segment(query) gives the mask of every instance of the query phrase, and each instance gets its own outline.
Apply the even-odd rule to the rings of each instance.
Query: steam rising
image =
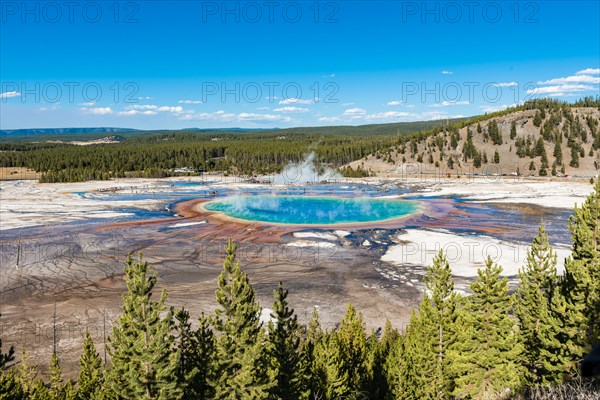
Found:
[[[298,185],[316,183],[324,181],[330,181],[341,180],[342,176],[335,170],[326,167],[318,170],[315,165],[315,153],[313,152],[307,155],[303,161],[299,163],[291,163],[286,166],[281,173],[273,177],[272,182],[277,184]]]

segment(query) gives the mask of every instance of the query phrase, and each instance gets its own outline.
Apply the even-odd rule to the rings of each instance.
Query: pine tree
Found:
[[[382,344],[384,347],[388,346],[388,354],[386,358],[384,366],[385,390],[385,394],[384,399],[389,400],[399,398],[401,398],[400,376],[404,360],[403,350],[404,346],[404,336],[395,330],[391,334],[387,335],[387,329],[384,329],[384,333],[382,339]]]
[[[574,168],[578,168],[579,166],[580,161],[579,158],[580,158],[578,149],[575,146],[571,148],[571,159],[569,163],[570,166]]]
[[[540,111],[536,111],[536,113],[534,117],[533,122],[534,126],[539,127],[541,126],[542,122],[542,118],[539,112]]]
[[[511,124],[510,137],[511,140],[514,140],[516,137],[517,133],[516,126],[516,122],[513,120]]]
[[[14,347],[10,346],[7,353],[4,353],[2,349],[2,340],[0,337],[0,372],[4,371],[10,367],[10,363],[14,360]],[[0,316],[1,318],[1,313]]]
[[[451,351],[453,361],[452,368],[455,378],[453,395],[460,398],[486,399],[506,397],[520,386],[524,368],[519,365],[522,349],[514,322],[509,313],[511,309],[511,301],[508,295],[508,282],[506,278],[499,278],[503,268],[493,264],[492,260],[488,257],[485,267],[479,270],[477,280],[470,285],[474,294],[469,297],[466,310],[460,314],[458,336]]]
[[[519,332],[524,348],[524,365],[528,372],[527,380],[534,383],[548,384],[560,381],[566,365],[571,361],[563,359],[562,343],[556,342],[561,333],[560,317],[553,308],[553,297],[562,295],[558,292],[557,257],[549,243],[548,235],[542,223],[527,255],[527,261],[524,267],[519,270],[520,283],[514,295],[514,310],[519,322],[520,328]]]
[[[553,156],[555,157],[555,164],[559,164],[558,165],[562,164],[562,148],[560,142],[556,141],[555,144],[553,152]]]
[[[455,325],[458,314],[458,307],[461,300],[454,290],[454,286],[451,269],[445,255],[440,251],[433,260],[433,265],[428,268],[428,274],[425,280],[427,291],[419,307],[418,315],[413,315],[406,337],[405,346],[403,355],[407,357],[400,373],[401,381],[401,395],[410,398],[448,398],[452,388],[452,381],[449,367],[452,361],[448,356],[448,349],[452,347],[456,338],[455,331]]]
[[[41,381],[37,379],[38,371],[37,365],[32,365],[30,362],[30,358],[28,352],[22,351],[20,358],[20,363],[17,364],[14,369],[14,375],[17,385],[22,391],[26,395],[28,395],[35,391],[36,384]],[[42,383],[42,387],[45,388]]]
[[[80,372],[78,381],[77,400],[86,400],[98,398],[103,384],[103,374],[101,368],[101,360],[99,355],[96,351],[93,341],[88,329],[86,333],[83,346],[85,347],[79,361],[80,367]]]
[[[493,160],[495,164],[499,164],[500,162],[500,157],[498,151],[496,150],[494,154],[494,156]]]
[[[199,325],[198,330],[192,330],[189,312],[182,307],[182,308],[175,313],[176,346],[178,354],[178,365],[176,376],[179,385],[183,391],[183,395],[182,399],[187,400],[187,399],[210,398],[212,394],[210,391],[209,380],[213,365],[213,359],[215,347],[215,339],[207,319],[203,314],[199,319]]]
[[[141,254],[136,262],[132,257],[128,257],[125,268],[125,280],[128,292],[123,298],[122,312],[113,329],[109,342],[110,365],[105,382],[105,389],[107,398],[124,399],[131,398],[164,400],[179,399],[182,395],[182,389],[175,378],[178,365],[177,353],[174,349],[173,324],[173,310],[166,307],[167,293],[163,291],[158,301],[152,301],[151,297],[157,278],[156,274],[148,276],[152,266],[142,260]]]
[[[49,386],[48,391],[49,399],[54,400],[64,400],[66,397],[66,393],[64,379],[62,375],[62,369],[59,363],[56,353],[52,353],[50,361],[49,372]]]
[[[0,399],[16,399],[24,397],[22,388],[15,375],[14,370],[8,370],[13,365],[9,364],[14,360],[14,347],[10,346],[7,353],[4,353],[2,349],[2,340],[0,337]]]
[[[326,374],[325,367],[326,361],[324,356],[326,347],[326,341],[325,334],[322,329],[320,323],[317,309],[314,308],[301,345],[301,356],[300,365],[301,375],[305,376],[308,393],[308,399],[319,398],[323,396],[326,390]]]
[[[27,398],[25,394],[21,385],[17,378],[15,370],[0,372],[0,399],[7,400],[19,400]]]
[[[282,281],[280,282],[277,290],[274,290],[274,295],[275,301],[272,308],[273,312],[271,314],[272,319],[269,323],[269,339],[271,346],[271,356],[273,361],[276,365],[277,373],[277,386],[273,388],[271,393],[279,399],[297,399],[308,396],[303,376],[300,375],[300,364],[301,360],[300,347],[299,327],[294,310],[289,308],[287,301],[288,291],[283,289]]]
[[[368,356],[367,340],[364,323],[362,317],[350,303],[345,316],[337,330],[331,333],[328,339],[326,372],[327,376],[327,397],[331,398],[367,395],[372,373],[371,367]]]
[[[399,332],[393,328],[390,321],[387,319],[380,340],[377,347],[378,352],[374,358],[373,386],[377,390],[371,390],[371,394],[370,398],[377,399],[384,399],[391,396],[398,378],[397,367],[387,361],[393,358],[394,360],[399,356],[398,347],[400,336]]]
[[[210,382],[214,381],[216,348],[216,338],[209,321],[210,318],[201,313],[199,320],[199,326],[196,332],[196,341],[197,347],[195,355],[197,360],[196,367],[199,371],[194,382],[190,384],[198,395],[198,398],[212,398],[213,394],[213,389]]]
[[[573,317],[579,315],[579,310],[583,304],[581,321],[584,326],[584,330],[578,333],[583,337],[584,342],[578,344],[585,347],[584,343],[594,345],[600,342],[600,220],[600,180],[597,180],[593,190],[581,207],[575,207],[574,214],[569,221],[569,228],[573,242],[571,256],[565,261],[564,292],[568,304],[572,306]]]
[[[431,299],[426,295],[419,305],[418,312],[413,311],[411,318],[404,337],[402,349],[398,352],[400,356],[398,360],[398,384],[395,394],[396,398],[415,400],[436,398],[436,388],[434,384],[434,377],[436,370],[436,358],[432,351],[436,344],[435,327],[431,325],[428,316],[432,314],[431,307]]]
[[[269,392],[275,385],[275,379],[277,371],[272,369],[268,358],[269,350],[268,343],[260,322],[261,309],[255,298],[255,291],[250,285],[247,275],[241,271],[239,263],[235,261],[236,246],[230,239],[226,249],[226,256],[223,266],[223,270],[219,276],[216,296],[218,305],[214,322],[215,330],[221,334],[217,341],[216,354],[216,369],[213,385],[215,392],[215,397],[221,399],[265,399],[269,397]]]

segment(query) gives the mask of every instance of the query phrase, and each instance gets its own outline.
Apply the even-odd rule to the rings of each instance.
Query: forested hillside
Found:
[[[506,174],[543,176],[568,174],[594,177],[600,164],[600,99],[586,98],[572,104],[548,99],[534,100],[507,110],[464,120],[440,121],[348,127],[296,128],[268,131],[234,131],[212,130],[185,132],[181,131],[131,132],[120,135],[126,140],[116,143],[79,146],[64,143],[34,142],[0,142],[0,167],[24,167],[41,173],[41,182],[61,182],[109,179],[123,177],[163,177],[178,174],[175,169],[188,169],[192,175],[205,171],[223,171],[234,174],[264,174],[280,172],[288,163],[302,160],[310,152],[315,152],[315,162],[337,168],[347,177],[360,177],[375,173],[434,172],[444,171],[449,174]]]
[[[24,138],[20,141],[0,143],[0,167],[25,167],[42,173],[41,182],[67,182],[91,180],[103,180],[122,177],[162,177],[177,174],[173,170],[184,168],[193,170],[192,175],[204,171],[223,171],[240,174],[263,174],[281,171],[289,162],[296,162],[302,159],[310,152],[315,152],[317,162],[338,166],[342,165],[397,143],[407,134],[442,125],[443,121],[371,125],[356,127],[346,127],[296,128],[267,131],[224,130],[127,132],[120,135],[124,140],[119,143],[105,144],[84,147],[55,141],[82,140],[97,140],[97,135],[35,136],[35,142],[30,142],[31,138]]]
[[[587,99],[571,104],[545,99],[528,102],[521,106],[492,114],[473,118],[467,121],[434,129],[430,132],[415,135],[400,144],[383,151],[377,151],[361,160],[350,164],[351,168],[360,168],[370,172],[419,172],[430,173],[442,171],[452,174],[503,174],[544,176],[568,174],[572,175],[595,176],[600,165],[600,106],[597,100]]]
[[[572,256],[566,260],[564,276],[557,275],[557,260],[542,224],[519,274],[520,284],[514,294],[509,294],[507,278],[501,278],[502,267],[488,260],[472,284],[470,296],[462,295],[455,291],[449,262],[441,251],[428,269],[424,297],[406,329],[401,331],[382,320],[382,329],[367,332],[360,311],[349,305],[345,315],[334,329],[322,329],[316,309],[307,325],[299,323],[282,284],[275,288],[270,321],[265,324],[260,321],[261,310],[249,277],[235,258],[236,246],[229,241],[222,271],[217,280],[215,313],[191,317],[187,310],[169,308],[166,290],[158,296],[152,292],[158,280],[148,263],[140,259],[127,258],[125,269],[126,288],[121,314],[113,326],[107,341],[109,360],[104,365],[88,331],[80,360],[79,379],[67,382],[62,374],[59,351],[52,353],[48,377],[39,380],[35,361],[24,353],[16,364],[12,347],[6,354],[0,349],[0,398],[57,400],[78,399],[241,399],[415,399],[598,399],[598,382],[580,376],[580,362],[590,348],[600,342],[600,225],[600,184],[599,180],[583,206],[576,209],[569,225],[572,236]]]

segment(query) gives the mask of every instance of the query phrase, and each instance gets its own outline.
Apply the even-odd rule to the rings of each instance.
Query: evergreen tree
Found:
[[[49,372],[49,377],[48,398],[52,400],[66,400],[66,389],[63,376],[62,375],[62,369],[59,363],[56,353],[52,353],[50,361]]]
[[[556,140],[553,152],[553,156],[555,157],[555,164],[562,164],[562,149],[561,144],[557,141]]]
[[[436,370],[436,355],[432,351],[436,343],[435,328],[430,322],[428,316],[432,314],[431,307],[431,299],[426,295],[419,305],[418,312],[413,311],[403,342],[402,349],[398,352],[400,356],[397,362],[398,366],[398,383],[396,391],[396,398],[413,400],[428,399],[436,398],[436,390],[434,377]]]
[[[508,295],[508,279],[499,277],[503,268],[493,264],[492,259],[488,257],[485,267],[479,270],[477,280],[470,285],[474,295],[469,296],[466,310],[460,314],[457,340],[451,350],[453,362],[452,367],[455,378],[453,395],[460,398],[485,399],[506,397],[520,387],[523,371],[519,363],[522,351],[514,321],[509,314],[511,309],[511,301]]]
[[[210,328],[207,318],[203,315],[199,318],[199,326],[198,330],[192,330],[189,313],[183,307],[175,313],[176,344],[178,355],[178,365],[176,377],[179,385],[183,390],[183,395],[182,399],[187,399],[210,398],[212,394],[210,391],[209,378],[213,365],[213,359],[215,344],[214,334]]]
[[[401,394],[410,398],[424,398],[428,397],[447,398],[452,390],[452,381],[449,367],[452,361],[448,356],[448,349],[452,347],[456,339],[455,326],[460,299],[454,290],[452,274],[447,258],[440,251],[434,259],[432,265],[428,269],[428,274],[425,280],[427,291],[419,308],[418,317],[413,315],[410,328],[407,332],[406,345],[403,353],[408,356],[404,369],[401,373]],[[419,388],[409,388],[415,384]]]
[[[326,347],[324,344],[326,342],[325,335],[321,327],[318,315],[317,309],[314,308],[301,345],[300,374],[305,376],[309,399],[313,399],[322,397],[326,390],[326,374],[325,367],[326,361],[324,356]]]
[[[517,132],[516,126],[516,122],[513,120],[511,124],[510,137],[510,139],[514,140],[516,138]]]
[[[542,118],[540,113],[538,112],[540,111],[536,111],[536,113],[533,120],[533,124],[537,127],[540,127],[542,123]]]
[[[305,377],[300,375],[301,356],[300,347],[299,327],[294,310],[289,308],[287,301],[288,291],[283,289],[282,282],[280,282],[277,290],[274,291],[274,295],[275,301],[273,305],[271,317],[272,319],[269,323],[269,337],[272,361],[276,364],[277,374],[277,386],[272,389],[272,394],[280,399],[294,399],[307,398],[306,385],[304,381]]]
[[[571,148],[571,159],[569,163],[570,166],[574,168],[578,168],[579,166],[579,159],[580,157],[578,149],[575,146]]]
[[[331,333],[328,339],[326,371],[327,377],[327,386],[326,393],[328,398],[340,398],[356,396],[366,396],[372,377],[372,370],[369,361],[365,326],[361,314],[350,304],[347,309],[345,316],[337,330]]]
[[[400,355],[399,351],[400,335],[398,331],[393,328],[390,321],[386,321],[378,348],[379,353],[378,358],[374,363],[373,386],[379,390],[371,392],[371,398],[378,399],[383,399],[390,398],[392,395],[398,380],[398,369],[395,361]]]
[[[582,305],[582,322],[586,328],[580,334],[584,341],[587,339],[587,344],[594,345],[600,342],[600,229],[599,225],[600,211],[600,180],[597,180],[593,190],[581,207],[575,207],[574,214],[569,221],[569,228],[573,242],[571,256],[565,261],[564,292],[568,304],[572,305],[572,316],[578,316]]]
[[[17,399],[23,397],[23,391],[21,386],[17,380],[14,371],[8,369],[13,365],[9,364],[14,360],[14,347],[10,346],[7,353],[4,353],[2,349],[2,340],[0,337],[0,399]]]
[[[42,381],[37,379],[38,371],[37,365],[32,365],[30,362],[30,358],[28,352],[22,351],[20,358],[20,362],[15,366],[14,371],[14,377],[17,385],[21,390],[25,396],[29,395],[36,390],[37,383]],[[45,388],[42,383],[42,388],[45,389]]]
[[[10,346],[7,353],[4,353],[2,347],[2,340],[0,337],[0,372],[4,371],[10,367],[10,363],[14,360],[14,347]],[[1,313],[0,316],[1,318]]]
[[[495,164],[499,164],[500,162],[500,157],[498,151],[496,150],[494,154],[494,158],[493,160]]]
[[[557,339],[561,334],[562,327],[559,316],[553,308],[553,302],[560,301],[553,298],[562,295],[558,292],[557,261],[556,253],[552,251],[544,225],[540,224],[538,234],[534,239],[531,248],[528,252],[526,265],[519,271],[520,283],[514,295],[514,311],[519,321],[521,341],[524,347],[523,364],[527,370],[527,380],[533,383],[549,384],[559,382],[565,370],[565,365],[571,361],[563,359],[562,345]]]
[[[482,160],[481,153],[477,151],[473,159],[473,166],[476,168],[480,168],[481,166]]]
[[[15,371],[8,371],[0,372],[0,399],[5,400],[20,400],[26,398],[26,396],[20,383],[17,379]]]
[[[196,332],[196,340],[197,348],[194,357],[197,361],[195,362],[198,373],[195,381],[189,383],[189,387],[195,390],[191,393],[196,393],[199,398],[210,398],[214,395],[212,387],[210,383],[214,381],[216,349],[216,338],[210,323],[209,318],[202,313],[199,319],[199,326]]]
[[[272,368],[269,361],[269,345],[260,322],[261,309],[255,298],[255,291],[250,285],[247,275],[241,271],[239,263],[235,261],[236,246],[230,239],[226,249],[226,256],[223,266],[223,270],[218,278],[218,287],[216,295],[218,305],[214,322],[214,328],[221,334],[217,340],[216,353],[216,370],[213,383],[216,399],[267,399],[270,391],[275,385],[275,378],[278,372]]]
[[[99,398],[99,397],[103,383],[103,374],[101,368],[101,360],[99,354],[97,353],[92,339],[89,330],[86,329],[86,333],[83,345],[84,349],[79,361],[80,369],[77,394],[76,398],[79,400],[86,400]]]
[[[144,399],[169,400],[182,398],[182,389],[175,378],[178,365],[177,353],[174,349],[173,324],[173,310],[166,307],[167,293],[163,291],[158,301],[154,301],[150,298],[157,279],[156,274],[148,276],[152,266],[142,260],[141,254],[136,262],[132,257],[128,257],[125,268],[125,281],[128,291],[123,297],[122,313],[114,327],[109,342],[110,365],[105,382],[106,397],[113,399]]]

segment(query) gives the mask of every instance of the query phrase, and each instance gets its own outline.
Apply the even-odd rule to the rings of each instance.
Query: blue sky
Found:
[[[254,1],[232,2],[210,1],[87,1],[69,2],[0,0],[0,129],[109,126],[149,129],[203,127],[277,127],[380,123],[436,119],[474,115],[501,109],[533,97],[548,96],[569,100],[600,93],[600,7],[598,1],[476,2],[366,1]]]

